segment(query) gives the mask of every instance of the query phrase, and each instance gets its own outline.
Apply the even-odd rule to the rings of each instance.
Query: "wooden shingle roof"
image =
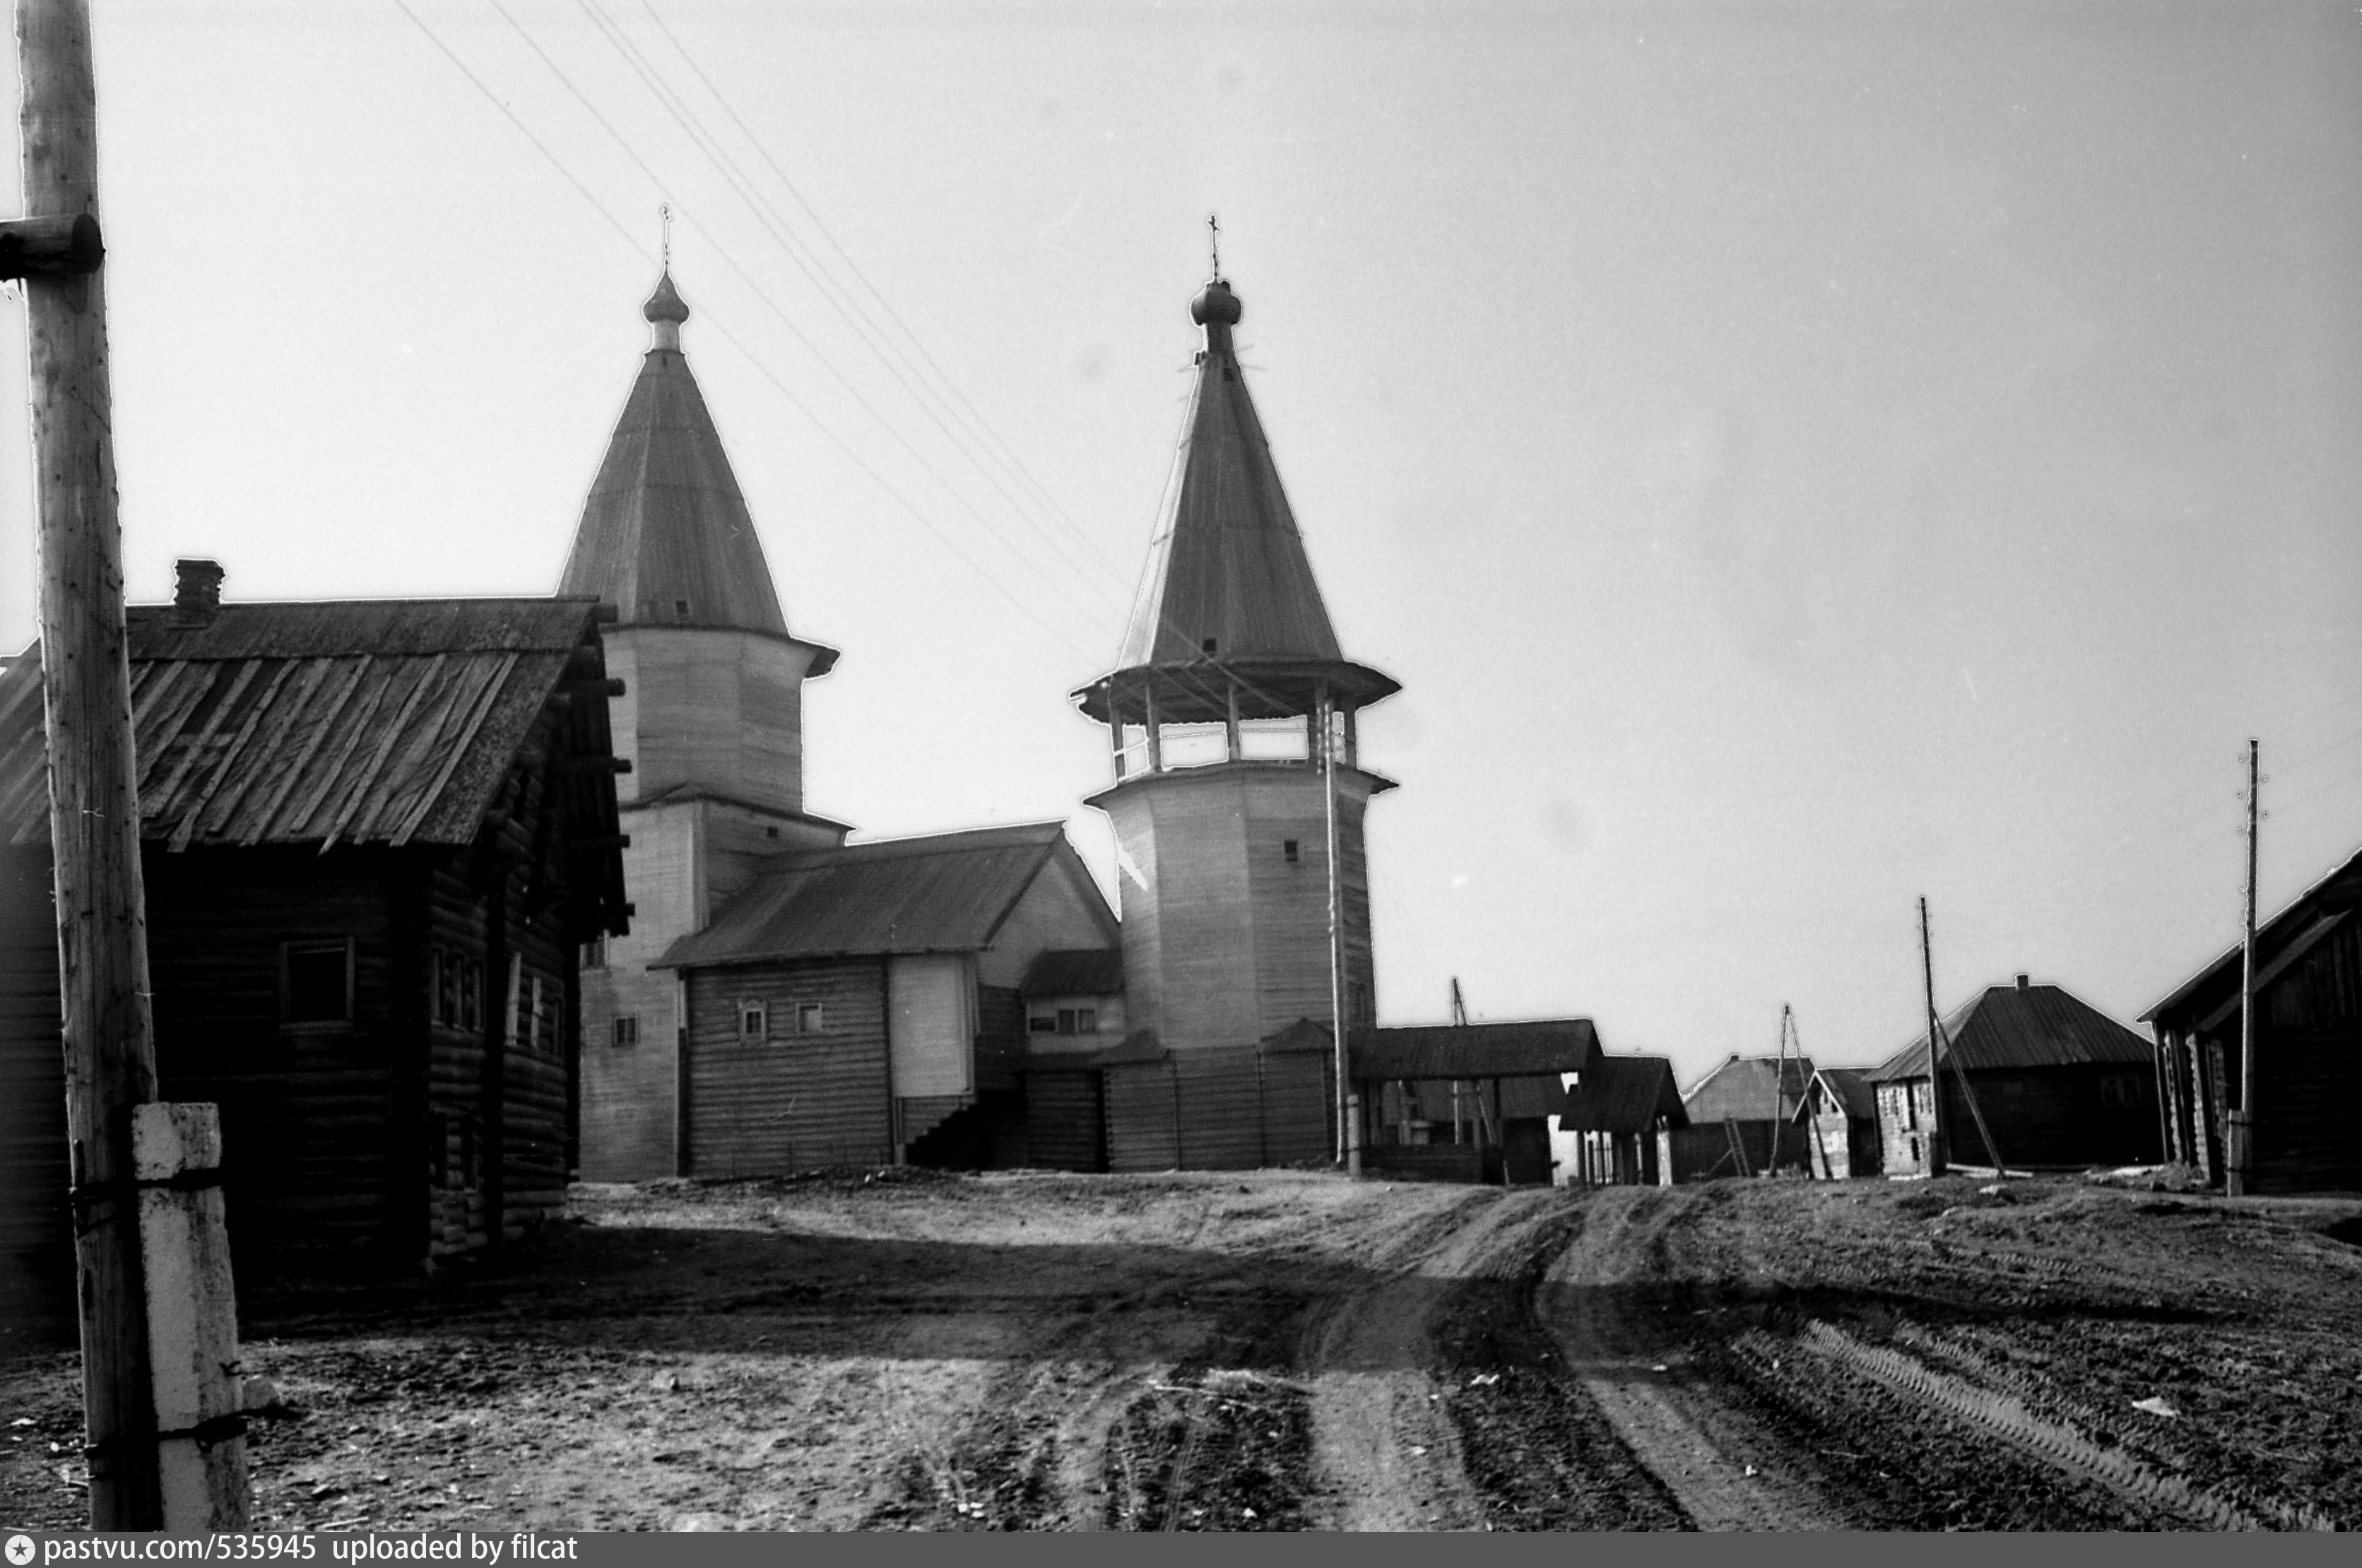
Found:
[[[647,351],[594,480],[560,582],[561,593],[592,595],[618,607],[621,625],[657,624],[789,634],[754,522],[700,388],[679,348],[659,346]],[[652,318],[677,323],[688,315],[668,276],[649,307]],[[823,648],[811,673],[824,674],[836,655]]]
[[[2086,1064],[2147,1064],[2153,1060],[2153,1043],[2055,985],[1990,987],[1941,1021],[1947,1043],[1944,1065],[1947,1071],[2029,1068]],[[1874,1084],[1927,1077],[1927,1035],[1924,1033],[1867,1075]]]
[[[571,665],[592,676],[601,669],[594,602],[585,598],[226,603],[200,619],[169,606],[131,606],[127,622],[143,837],[178,850],[202,845],[469,844],[532,728]],[[39,659],[27,656],[0,674],[0,843],[47,842],[49,822]],[[597,722],[598,745],[606,745],[602,701]]]
[[[1691,1120],[1679,1093],[1669,1059],[1650,1056],[1621,1057],[1601,1055],[1569,1093],[1559,1123],[1566,1131],[1628,1133],[1653,1131],[1661,1118],[1671,1127],[1687,1126]]]
[[[1054,858],[1063,858],[1101,911],[1105,904],[1065,836],[1063,824],[1054,822],[863,844],[778,856],[767,862],[707,927],[676,941],[654,967],[690,968],[740,963],[847,955],[973,952],[987,947],[1017,901]],[[1110,943],[1117,935],[1111,915],[1106,922]]]
[[[1151,545],[1149,558],[1120,648],[1115,674],[1074,694],[1090,716],[1109,723],[1111,683],[1156,686],[1160,713],[1168,722],[1221,721],[1234,693],[1242,718],[1275,717],[1308,712],[1318,689],[1351,707],[1367,706],[1399,690],[1391,678],[1346,659],[1332,626],[1234,348],[1231,330],[1243,310],[1228,282],[1217,278],[1192,302],[1191,314],[1206,333],[1172,477]]]
[[[1349,1061],[1356,1080],[1480,1078],[1589,1072],[1601,1055],[1596,1030],[1587,1018],[1452,1025],[1358,1028],[1348,1033]]]
[[[1784,1077],[1778,1077],[1779,1058],[1772,1056],[1746,1057],[1734,1055],[1707,1074],[1683,1094],[1689,1116],[1694,1122],[1717,1122],[1727,1118],[1747,1121],[1772,1119],[1783,1113],[1783,1101],[1774,1096],[1784,1090],[1784,1109],[1792,1110],[1808,1087],[1815,1070],[1809,1058],[1789,1055]]]

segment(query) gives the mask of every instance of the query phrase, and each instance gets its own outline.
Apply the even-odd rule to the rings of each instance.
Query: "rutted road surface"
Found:
[[[1761,1184],[1577,1192],[1392,1184],[1286,1172],[1125,1177],[899,1173],[578,1189],[573,1220],[496,1267],[415,1285],[247,1293],[247,1361],[281,1397],[252,1423],[259,1524],[269,1529],[1331,1529],[2302,1528],[2362,1522],[2362,1202],[2160,1198],[2068,1183]],[[82,1518],[74,1358],[0,1339],[0,1524],[72,1525]]]

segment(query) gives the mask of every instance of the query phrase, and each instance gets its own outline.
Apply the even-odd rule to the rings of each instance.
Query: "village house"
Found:
[[[1098,943],[1110,954],[1118,938],[1113,914],[1058,823],[1047,823],[811,850],[767,858],[704,929],[676,941],[657,964],[679,980],[687,1021],[681,1043],[680,1160],[685,1175],[754,1176],[836,1164],[1028,1165],[1022,1075],[1030,1036],[1021,984],[1046,955]]]
[[[1720,1176],[1760,1175],[1775,1169],[1810,1173],[1807,1142],[1789,1122],[1805,1101],[1815,1070],[1810,1058],[1800,1055],[1748,1057],[1734,1054],[1693,1085],[1683,1096],[1688,1125],[1667,1130],[1663,1142],[1663,1167],[1668,1184],[1682,1184]]]
[[[2159,1150],[2152,1043],[2056,985],[2034,985],[2021,973],[2014,985],[1990,987],[1942,1020],[1943,1129],[1952,1164],[2015,1170],[2069,1169],[2154,1161]],[[1932,1113],[1927,1037],[1925,1033],[1868,1075],[1876,1097],[1883,1172],[1892,1176],[1926,1174]]]
[[[2255,1090],[2246,1186],[2255,1192],[2362,1189],[2362,1135],[2356,1131],[2356,1108],[2362,1105],[2362,855],[2356,855],[2257,927],[2255,952]],[[2235,946],[2203,967],[2142,1016],[2154,1029],[2154,1052],[2161,1066],[2157,1110],[2167,1156],[2200,1168],[2210,1182],[2221,1183],[2233,1144],[2233,1119],[2243,1110],[2243,951]]]
[[[241,1276],[347,1265],[406,1268],[518,1238],[558,1209],[571,1164],[579,945],[627,930],[607,705],[612,691],[593,601],[566,598],[240,603],[222,602],[218,566],[183,560],[173,604],[130,607],[127,620],[158,1071],[164,1099],[220,1105],[229,1231]],[[70,1278],[66,1153],[41,679],[38,652],[0,671],[0,877],[8,893],[0,977],[0,1279],[21,1284]]]

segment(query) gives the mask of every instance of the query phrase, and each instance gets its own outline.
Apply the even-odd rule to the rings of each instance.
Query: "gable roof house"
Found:
[[[626,927],[606,706],[609,689],[594,602],[586,598],[223,603],[218,566],[183,560],[173,604],[129,608],[127,622],[158,1067],[163,1098],[221,1106],[229,1230],[240,1274],[343,1262],[408,1266],[520,1235],[560,1205],[571,1154],[577,944]],[[69,1279],[64,1126],[42,690],[38,652],[0,670],[0,879],[8,892],[0,960],[0,1279]]]
[[[1683,1094],[1689,1126],[1672,1131],[1666,1142],[1665,1176],[1670,1185],[1725,1176],[1752,1176],[1772,1168],[1809,1171],[1808,1140],[1788,1125],[1807,1094],[1815,1070],[1809,1056],[1743,1056],[1734,1054]]]
[[[1115,948],[1120,934],[1103,895],[1055,822],[855,845],[783,855],[766,860],[707,927],[673,942],[654,967],[675,972],[685,999],[681,1148],[686,1175],[771,1175],[824,1164],[1024,1165],[1025,1120],[1021,1081],[1028,1034],[1020,984],[1046,952]]]
[[[2356,1108],[2362,1108],[2362,854],[2356,854],[2257,928],[2256,944],[2255,1104],[2246,1187],[2254,1192],[2362,1189],[2362,1133],[2356,1133]],[[2242,1112],[2243,955],[2235,946],[2198,971],[2145,1014],[2165,1068],[2160,1106],[2169,1156],[2201,1167],[2210,1181],[2224,1181],[2233,1118]]]
[[[2022,973],[2012,986],[1991,986],[1942,1019],[1943,1130],[1952,1161],[1992,1167],[2065,1169],[2155,1160],[2159,1144],[2152,1043],[2056,985],[2032,985]],[[1927,1036],[1924,1033],[1867,1076],[1876,1096],[1883,1169],[1888,1176],[1921,1175],[1928,1171],[1928,1131],[1934,1105],[1929,1080]],[[1985,1129],[1999,1149],[1986,1147]]]

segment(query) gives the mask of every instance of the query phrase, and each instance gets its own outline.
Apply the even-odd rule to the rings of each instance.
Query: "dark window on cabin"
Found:
[[[1096,1008],[1058,1009],[1055,1020],[1055,1032],[1062,1035],[1089,1034],[1096,1033],[1098,1027]]]
[[[1202,640],[1201,645],[1202,652],[1208,656],[1217,655],[1218,649],[1218,640],[1210,637]]]
[[[607,939],[604,933],[592,937],[581,945],[580,965],[585,969],[605,968],[607,962]]]
[[[767,1012],[766,1005],[759,1001],[745,1001],[738,1005],[739,1038],[748,1041],[761,1041],[767,1037]]]
[[[627,1048],[636,1046],[639,1039],[639,1020],[637,1015],[624,1015],[616,1017],[613,1021],[613,1045],[618,1048]]]
[[[352,952],[348,940],[285,943],[281,947],[281,988],[283,1021],[292,1024],[347,1022],[353,1017],[351,990]]]
[[[817,1033],[824,1032],[823,1004],[815,1002],[798,1003],[796,1010],[798,1033]]]
[[[465,1031],[480,1031],[482,1026],[483,966],[480,960],[473,957],[464,957],[460,963],[461,986],[459,998],[458,1026]]]
[[[690,601],[684,598],[675,600],[675,613],[677,621],[687,622],[690,616]]]
[[[1298,863],[1300,858],[1299,840],[1288,839],[1283,842],[1283,856],[1285,862],[1292,864]]]
[[[1058,1032],[1058,1021],[1056,1017],[1049,1013],[1032,1015],[1029,1020],[1030,1032],[1035,1033],[1054,1033]]]
[[[767,839],[775,840],[779,837],[779,829],[776,826],[768,826],[766,830],[766,835]]]

